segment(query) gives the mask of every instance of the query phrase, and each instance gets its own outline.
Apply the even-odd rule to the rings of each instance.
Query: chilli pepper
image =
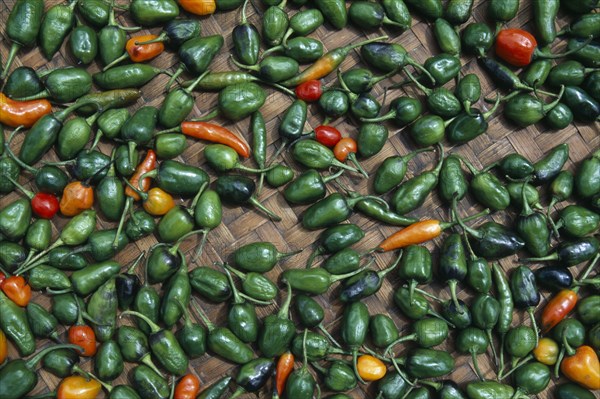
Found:
[[[281,219],[277,214],[266,208],[263,204],[259,202],[254,193],[256,188],[254,181],[244,176],[238,175],[228,175],[224,176],[220,176],[216,181],[215,190],[222,199],[228,203],[234,205],[250,204],[267,214],[269,218],[275,221],[280,221]]]
[[[44,5],[42,0],[21,0],[17,2],[9,13],[5,28],[7,36],[12,42],[12,43],[5,67],[0,75],[0,80],[4,80],[8,74],[13,61],[19,50],[23,47],[31,47],[36,44],[38,35],[42,24],[42,19],[44,12]]]
[[[175,387],[175,391],[172,399],[195,399],[200,391],[200,381],[195,375],[191,374],[185,374],[179,381]]]
[[[127,41],[125,47],[126,52],[109,63],[102,69],[104,71],[128,59],[128,58],[133,62],[138,63],[148,61],[160,55],[164,50],[164,44],[160,42],[154,42],[147,44],[139,44],[144,42],[151,41],[157,38],[158,36],[152,34],[148,35],[134,36]]]
[[[280,83],[284,86],[298,86],[298,85],[311,80],[320,79],[326,76],[337,68],[346,57],[352,49],[374,42],[387,39],[387,36],[380,37],[353,44],[333,50],[324,55],[298,75]]]
[[[542,323],[541,329],[543,333],[547,333],[565,318],[575,307],[578,301],[578,293],[580,286],[578,286],[572,289],[562,289],[548,301],[543,310],[541,319]],[[590,264],[583,274],[580,280],[585,280],[591,271],[595,266],[600,256],[596,255],[594,259]]]
[[[28,128],[32,126],[41,118],[45,115],[51,113],[51,105],[49,101],[45,99],[41,99],[28,101],[16,101],[9,98],[2,93],[0,93],[0,122],[1,124],[15,128],[21,126]]]
[[[313,80],[308,80],[296,86],[294,90],[297,98],[309,103],[318,101],[321,97],[324,91],[324,88],[321,81],[316,79],[311,79]]]
[[[178,0],[177,3],[186,11],[192,14],[201,16],[210,15],[214,13],[217,7],[215,0],[204,0],[200,1],[186,0]]]
[[[227,145],[232,148],[241,156],[246,158],[250,156],[250,149],[248,145],[244,140],[227,129],[218,125],[206,122],[196,121],[198,122],[184,122],[178,127],[160,132],[156,133],[159,134],[176,132],[180,132],[187,136],[216,143]]]
[[[149,325],[151,330],[149,338],[150,349],[159,361],[162,366],[168,371],[176,375],[184,375],[188,366],[188,358],[172,332],[161,328],[149,318],[138,312],[128,310],[122,312],[120,316],[131,314],[143,320]]]
[[[81,356],[92,357],[96,354],[97,349],[96,344],[97,346],[96,337],[94,331],[91,327],[85,324],[83,320],[82,311],[80,307],[79,301],[76,300],[77,308],[77,320],[75,324],[69,327],[68,334],[68,341],[72,344],[77,345],[82,348]]]
[[[38,217],[44,219],[52,219],[59,209],[59,202],[57,198],[54,194],[46,193],[42,192],[34,193],[26,189],[9,175],[5,175],[6,178],[31,200],[31,211]]]
[[[208,329],[207,342],[208,349],[227,360],[237,364],[246,364],[254,358],[254,353],[250,346],[241,341],[231,330],[225,327],[218,327],[210,321],[206,315],[199,306],[193,299],[191,302],[196,311]],[[228,282],[225,283],[230,287]]]
[[[441,234],[441,232],[455,225],[457,222],[444,222],[437,220],[423,220],[414,223],[407,227],[393,234],[380,243],[375,249],[380,252],[385,252],[394,250],[417,244],[421,244],[437,237]],[[469,220],[480,217],[489,213],[489,209],[482,212],[464,219],[465,220]]]
[[[85,182],[75,181],[66,185],[62,194],[60,202],[60,210],[63,215],[68,216],[74,216],[78,215],[84,211],[92,208],[94,201],[94,189]]]
[[[259,332],[258,337],[258,346],[264,356],[272,357],[282,355],[289,346],[295,334],[295,325],[289,318],[288,314],[292,296],[292,286],[287,282],[287,296],[278,313],[269,315],[263,320],[263,326]]]
[[[102,385],[94,379],[88,378],[81,376],[74,375],[65,378],[59,383],[56,394],[56,399],[67,399],[76,397],[83,399],[91,399],[96,398],[102,389]]]
[[[400,185],[394,193],[391,200],[393,207],[398,214],[403,215],[420,207],[438,184],[438,177],[443,164],[444,154],[444,149],[440,146],[440,151],[438,164],[433,168],[413,177]]]
[[[514,66],[521,67],[529,65],[534,59],[550,59],[563,57],[579,50],[590,42],[591,38],[585,42],[579,43],[577,47],[573,48],[562,54],[552,54],[539,49],[535,37],[528,32],[521,29],[503,29],[496,35],[495,44],[495,50],[497,55],[506,62]]]
[[[569,379],[590,390],[596,390],[600,389],[600,363],[594,349],[586,345],[578,347],[574,355],[564,358],[560,366],[561,372]]]
[[[276,377],[276,382],[275,384],[273,398],[278,398],[284,393],[287,380],[294,368],[294,355],[289,351],[279,356],[279,358],[277,362],[275,375]]]
[[[22,276],[10,276],[5,279],[0,286],[0,288],[9,299],[17,305],[21,307],[26,307],[29,302],[31,298],[31,287]]]
[[[333,149],[334,155],[338,161],[343,162],[349,159],[356,167],[365,178],[368,178],[368,174],[360,164],[356,158],[356,153],[358,150],[358,146],[356,140],[348,137],[343,138],[336,143]]]

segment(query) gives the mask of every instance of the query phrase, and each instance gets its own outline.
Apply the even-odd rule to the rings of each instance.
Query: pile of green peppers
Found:
[[[535,59],[519,73],[492,57],[495,33],[516,17],[525,0],[487,0],[481,7],[473,0],[356,0],[261,0],[251,16],[250,0],[203,0],[201,10],[188,0],[70,0],[49,6],[42,0],[15,0],[3,27],[10,49],[0,68],[0,283],[0,398],[86,398],[201,399],[234,398],[248,393],[294,399],[347,399],[358,393],[379,399],[520,399],[551,390],[557,399],[591,399],[600,389],[600,151],[591,149],[599,144],[600,92],[600,5],[597,0],[532,1],[534,34],[541,47],[566,38],[569,60]],[[499,128],[487,136],[490,120],[500,108],[510,128],[532,126],[563,130],[574,122],[590,124],[585,158],[570,153],[569,143],[538,143],[546,151],[535,159],[503,151],[487,161]],[[432,55],[420,64],[401,43],[413,23],[413,14],[431,25]],[[38,47],[49,64],[59,52],[74,65],[38,70],[11,66],[18,55]],[[377,37],[329,50],[320,39],[326,30],[345,30],[348,25]],[[232,231],[248,232],[245,207],[250,205],[270,218],[268,235],[257,225],[253,241],[231,236]],[[483,98],[479,73],[463,73],[464,56],[471,56],[499,90],[493,98]],[[433,200],[444,206],[438,232],[420,231],[424,206],[431,210]],[[271,89],[291,98],[273,127],[261,114],[275,97]],[[234,21],[229,38],[205,32],[215,11]],[[386,151],[393,127],[408,131],[407,149]],[[137,60],[145,46],[161,44],[156,60]],[[302,230],[317,232],[308,248],[297,248]],[[60,380],[57,386],[38,385],[41,369]],[[187,149],[197,139],[210,142],[198,157]],[[384,235],[395,242],[391,256],[376,244]],[[139,29],[153,29],[154,38],[141,43],[134,40]],[[354,48],[364,65],[343,70]],[[197,93],[218,92],[211,111]],[[459,146],[468,142],[481,159],[468,159]],[[231,47],[231,70],[222,67],[224,47]],[[484,9],[488,20],[472,22],[473,9]],[[167,68],[162,48],[177,59],[172,69]],[[557,17],[565,13],[571,22],[557,31]],[[276,228],[291,242],[273,244]],[[447,230],[436,249],[425,243]],[[324,87],[322,79],[335,72],[338,80]],[[379,89],[392,96],[386,111]],[[162,74],[167,75],[164,93],[156,88]],[[247,119],[251,125],[230,129],[229,125]],[[494,218],[466,224],[492,212]],[[474,372],[465,379],[465,360]],[[153,81],[153,93],[139,91]],[[428,167],[426,152],[437,153]],[[268,145],[281,139],[271,156]],[[135,246],[141,253],[133,260],[130,255]],[[50,113],[50,102],[63,108]],[[142,97],[148,103],[131,108]],[[484,355],[490,367],[479,367]],[[474,214],[472,204],[485,211]]]

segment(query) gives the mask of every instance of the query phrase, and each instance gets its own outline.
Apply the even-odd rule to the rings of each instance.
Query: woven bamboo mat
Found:
[[[288,206],[279,190],[266,187],[259,199],[282,216],[282,222],[273,223],[249,207],[226,208],[222,225],[210,233],[207,246],[197,265],[211,265],[214,261],[225,261],[236,247],[255,241],[271,241],[282,251],[305,249],[303,253],[280,263],[267,275],[274,280],[287,268],[302,267],[317,235],[302,229],[298,223],[306,206]],[[600,125],[582,125],[575,123],[560,131],[550,131],[542,123],[520,130],[499,114],[490,120],[488,132],[465,145],[453,147],[444,142],[447,153],[460,153],[478,167],[489,164],[509,153],[518,152],[534,162],[558,143],[570,143],[570,156],[566,168],[574,170],[575,164],[585,158],[600,145]],[[401,43],[417,61],[422,63],[430,56],[439,52],[429,23],[414,14],[412,29],[399,35],[391,29],[365,33],[351,26],[342,31],[335,31],[326,24],[310,36],[320,39],[328,50],[384,33],[390,35],[391,40]],[[239,20],[239,10],[202,17],[202,35],[220,34],[225,37],[225,46],[210,66],[213,71],[234,69],[228,58],[232,45],[230,33]],[[410,323],[396,308],[392,300],[393,293],[401,284],[394,272],[386,280],[378,293],[364,300],[372,314],[388,313],[404,334],[410,332]],[[269,97],[261,110],[266,120],[269,133],[269,153],[273,153],[278,144],[277,128],[282,114],[292,101],[284,95],[266,87]],[[373,172],[383,159],[394,154],[405,154],[416,149],[406,132],[389,124],[390,138],[380,154],[361,162],[368,172]],[[237,367],[216,357],[205,355],[189,363],[205,387],[226,374],[235,374]],[[39,70],[74,64],[67,47],[63,46],[51,61],[46,61],[38,49],[22,50],[12,66],[27,65]],[[360,249],[371,248],[397,229],[376,223],[359,215],[353,215],[349,220],[366,230],[366,236],[356,247]],[[326,310],[326,326],[337,336],[343,307],[337,299],[340,289],[334,287],[330,292],[317,298]],[[143,96],[131,109],[144,105],[160,106],[167,77],[160,75],[142,89]],[[448,219],[449,213],[434,192],[413,216]],[[124,264],[136,258],[140,251],[147,251],[157,240],[152,236],[130,244],[116,258]],[[476,378],[467,356],[457,354],[457,366],[450,378],[462,385]],[[476,73],[481,77],[483,94],[489,96],[494,93],[494,85],[481,73],[473,57],[463,57],[461,74]],[[195,165],[203,165],[203,143],[188,138],[188,147],[179,160]],[[425,153],[415,158],[409,166],[408,177],[421,173],[436,162],[436,153]],[[196,105],[190,117],[202,115],[216,104],[216,93],[197,93]],[[518,16],[507,25],[532,30],[530,1],[522,1]],[[225,324],[227,305],[214,305],[198,298],[212,321]],[[33,393],[41,393],[55,388],[60,379],[40,369],[40,380]],[[247,119],[235,124],[224,120],[217,121],[250,141],[249,123]],[[371,191],[369,182],[356,176],[344,176],[344,182],[363,194]],[[166,52],[150,63],[161,68],[176,68],[178,61],[172,52]],[[332,122],[345,135],[356,137],[358,126],[351,119]],[[350,395],[356,398],[375,398],[376,383],[356,388]],[[486,1],[476,1],[470,21],[486,21]],[[0,5],[0,27],[3,34],[8,12],[14,6],[14,0],[1,0]],[[480,366],[487,377],[495,377],[492,358],[487,354],[479,356]],[[472,213],[482,209],[468,195],[460,204],[462,214]],[[319,125],[323,118],[313,105],[305,131]],[[340,67],[344,71],[361,63],[357,53],[353,51]],[[393,259],[391,254],[377,255],[375,268],[384,269]],[[450,297],[446,287],[433,283],[427,290],[444,298]],[[516,213],[512,210],[492,216],[496,221],[510,223]],[[181,245],[185,253],[191,255],[199,241],[195,237]],[[10,44],[6,37],[0,35],[0,52],[5,60]],[[51,303],[48,296],[36,293],[33,300],[49,309]],[[515,256],[500,261],[506,271],[518,265]],[[372,93],[383,102],[383,85],[389,85],[390,79],[376,86]],[[53,219],[55,238],[67,220],[61,217]],[[524,311],[514,317],[513,326],[529,322]],[[249,20],[260,27],[260,16],[249,6]],[[259,317],[263,317],[277,310],[275,306],[258,308]],[[283,162],[299,172],[299,167],[288,154],[284,154]],[[436,259],[441,238],[427,244]],[[127,364],[125,372],[114,384],[127,384],[127,372],[134,366]],[[17,198],[18,194],[13,193],[0,199],[1,207]],[[453,352],[453,333],[450,339],[438,348]],[[536,397],[549,399],[556,381],[551,381],[550,388]],[[98,229],[114,227],[99,216]],[[458,297],[468,301],[472,294],[462,288]],[[404,94],[400,89],[388,93],[388,100]],[[112,146],[102,142],[99,148],[108,155]],[[20,147],[23,135],[18,135],[13,142],[15,150]],[[332,74],[323,80],[330,86],[336,82]],[[406,87],[406,94],[419,95],[414,88]],[[133,24],[121,14],[118,18],[125,25]],[[98,71],[98,65],[94,63],[87,69],[92,73]],[[561,14],[557,26],[566,25],[566,19]],[[50,152],[45,160],[57,160],[56,154]],[[16,350],[10,347],[10,358],[18,357]],[[549,294],[543,291],[541,309]],[[59,1],[46,0],[46,8]],[[397,82],[405,78],[398,75],[390,80]],[[83,367],[91,370],[92,363],[88,360]],[[157,28],[142,33],[157,33],[161,28]],[[20,182],[29,184],[27,174]],[[38,348],[49,343],[38,341]],[[212,178],[216,175],[206,167]],[[288,12],[296,12],[288,6]]]

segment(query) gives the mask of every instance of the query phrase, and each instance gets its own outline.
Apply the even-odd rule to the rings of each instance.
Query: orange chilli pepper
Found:
[[[348,158],[352,162],[361,173],[367,178],[369,177],[366,171],[362,167],[358,161],[356,157],[356,153],[358,148],[357,143],[354,139],[347,137],[338,141],[334,147],[333,151],[336,159],[341,162],[345,162]]]
[[[357,361],[357,368],[359,376],[365,381],[375,381],[379,380],[384,377],[387,371],[385,364],[380,360],[370,355],[361,355]]]
[[[100,383],[93,379],[87,379],[84,377],[77,375],[64,378],[59,385],[57,390],[56,397],[58,399],[95,399],[99,394],[102,387]]]
[[[0,366],[4,363],[8,356],[8,345],[6,336],[2,330],[0,330]]]
[[[93,188],[84,182],[79,181],[75,181],[68,184],[64,188],[60,202],[60,210],[63,215],[71,217],[79,214],[85,210],[92,208],[94,203],[94,193]]]
[[[430,219],[416,222],[397,232],[390,236],[379,244],[375,249],[376,251],[383,252],[391,251],[413,245],[424,243],[439,236],[441,232],[457,224],[472,220],[479,217],[489,214],[489,208],[481,212],[459,220],[456,222],[444,222],[437,220]]]
[[[3,281],[1,288],[5,295],[16,304],[21,307],[26,307],[29,302],[31,298],[31,287],[27,283],[25,279],[21,276],[10,276]]]
[[[142,192],[146,192],[150,189],[151,180],[152,179],[148,178],[141,179],[142,175],[155,169],[157,162],[157,157],[155,151],[150,149],[147,153],[145,158],[137,167],[130,179],[129,182],[131,186],[125,188],[125,194],[130,197],[137,201],[141,200],[141,196],[135,191],[131,187],[138,187]]]
[[[191,374],[186,374],[180,379],[175,388],[173,399],[194,399],[198,394],[200,390],[200,381],[195,375]]]
[[[207,122],[197,121],[191,121],[187,122],[184,122],[178,127],[158,133],[163,133],[180,132],[187,136],[212,142],[226,145],[232,148],[241,156],[246,158],[250,156],[250,148],[247,142],[229,130],[221,126]]]
[[[585,345],[579,347],[574,355],[566,357],[562,362],[560,368],[562,373],[570,380],[590,390],[600,390],[600,362],[596,353],[592,347]]]
[[[15,128],[21,126],[28,128],[32,126],[43,116],[52,112],[51,104],[48,100],[44,99],[28,101],[16,101],[9,98],[0,92],[0,124],[6,125]]]
[[[177,0],[178,4],[186,11],[192,14],[201,16],[213,14],[216,9],[216,4],[215,0]]]
[[[283,394],[287,380],[294,368],[294,355],[288,351],[283,354],[279,357],[278,362],[276,368],[276,381],[274,397],[278,397]]]
[[[171,209],[176,206],[172,196],[163,190],[157,187],[156,187],[149,190],[148,193],[142,193],[143,203],[143,208],[150,214],[154,216],[161,216],[167,213]]]
[[[540,339],[537,346],[533,351],[533,355],[537,361],[544,364],[548,366],[554,365],[558,361],[559,349],[558,344],[550,338],[546,337]]]
[[[130,38],[127,42],[125,48],[126,52],[105,66],[103,72],[129,58],[133,62],[142,62],[151,60],[161,54],[164,50],[165,46],[161,41],[147,43],[148,41],[152,41],[158,38],[158,35],[149,34],[147,35],[142,35]]]

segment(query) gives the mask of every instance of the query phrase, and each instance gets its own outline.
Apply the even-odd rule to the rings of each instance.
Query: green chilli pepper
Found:
[[[169,330],[162,329],[147,317],[140,313],[128,310],[122,312],[121,315],[131,314],[142,319],[150,326],[151,332],[148,338],[149,345],[152,352],[161,364],[167,371],[176,375],[184,375],[188,366],[188,358],[176,339],[174,334]]]
[[[474,0],[450,0],[447,4],[444,12],[444,16],[446,20],[452,24],[457,26],[466,22],[470,18]]]
[[[438,272],[441,279],[447,283],[450,289],[452,299],[454,302],[456,307],[459,307],[456,289],[458,283],[466,278],[468,269],[467,268],[467,264],[466,255],[461,236],[457,233],[451,233],[444,241],[441,250],[439,268]]]
[[[363,29],[375,29],[380,28],[385,25],[402,28],[405,29],[405,25],[401,23],[396,22],[386,16],[383,5],[365,1],[358,1],[352,3],[348,10],[348,17],[353,24]]]
[[[190,359],[196,358],[203,355],[206,351],[206,330],[200,325],[193,322],[192,317],[187,307],[181,306],[183,311],[184,323],[182,327],[175,333],[178,343]],[[174,303],[180,305],[179,301]]]
[[[460,54],[461,49],[461,45],[460,38],[457,33],[454,29],[450,22],[442,18],[439,18],[435,20],[433,31],[438,45],[442,52],[450,54],[455,56]]]
[[[125,65],[113,67],[105,71],[96,73],[92,75],[94,81],[101,89],[108,90],[135,88],[141,87],[156,77],[158,74],[165,73],[163,70],[147,64],[134,63],[134,64]]]
[[[448,374],[452,372],[455,366],[454,358],[447,352],[439,350],[421,348],[417,348],[410,351],[406,358],[396,359],[397,363],[403,365],[410,376],[417,378],[431,378],[440,377]]]
[[[4,80],[8,74],[13,61],[19,50],[23,47],[31,47],[36,44],[39,31],[41,27],[44,10],[44,4],[42,0],[21,0],[16,2],[10,13],[6,22],[6,32],[7,36],[12,42],[12,43],[5,67],[0,75],[0,80]]]
[[[327,0],[316,0],[315,5],[322,13],[325,18],[335,29],[339,30],[345,27],[347,23],[347,12],[345,2],[340,0],[329,1]]]
[[[123,359],[128,362],[140,363],[145,365],[152,370],[157,374],[162,375],[151,359],[151,354],[146,335],[140,330],[134,327],[123,325],[117,329],[116,336],[116,340],[119,346]]]
[[[64,40],[72,29],[75,22],[74,9],[78,1],[72,1],[67,4],[58,4],[54,5],[47,10],[42,21],[39,34],[39,41],[42,52],[46,59],[51,60],[56,53],[60,48]]]
[[[45,308],[34,302],[29,302],[26,308],[27,318],[33,334],[38,338],[49,338],[59,342],[59,337],[56,329],[58,325],[58,321],[55,316],[48,312]]]
[[[187,271],[188,267],[184,257],[182,257],[181,265],[175,274],[169,278],[168,282],[164,286],[164,295],[161,302],[161,318],[164,324],[168,327],[174,326],[184,313],[184,309],[188,306],[191,296],[191,286]]]
[[[232,294],[231,287],[225,274],[219,271],[206,267],[198,267],[190,272],[190,282],[193,290],[212,302],[223,302],[230,298]]]
[[[119,347],[116,341],[112,340],[109,340],[104,342],[99,346],[95,356],[94,367],[94,372],[97,377],[103,381],[112,381],[121,375],[124,369],[124,364],[122,355]]]
[[[401,257],[399,256],[392,265],[385,269],[377,272],[372,270],[365,270],[356,275],[355,275],[344,281],[344,285],[340,294],[340,299],[344,302],[352,302],[360,300],[376,293],[381,288],[385,276],[397,267],[400,261]]]
[[[471,355],[474,367],[479,378],[482,379],[483,374],[481,372],[478,364],[477,355],[485,353],[490,345],[490,340],[483,329],[475,327],[467,327],[467,328],[460,330],[456,338],[456,349],[461,353]]]
[[[538,339],[537,328],[534,312],[540,300],[540,296],[534,274],[528,267],[520,266],[513,270],[510,279],[510,285],[515,307],[521,309],[525,309],[529,315],[535,335],[535,346],[537,346]]]
[[[253,350],[248,345],[243,342],[228,328],[215,326],[208,318],[196,302],[192,300],[191,302],[196,311],[206,325],[208,330],[207,341],[207,348],[216,354],[231,362],[238,364],[245,364],[251,361],[254,356]]]
[[[525,243],[525,248],[533,255],[538,257],[547,255],[550,249],[550,231],[547,225],[547,219],[543,214],[537,213],[532,210],[526,197],[526,191],[524,187],[522,190],[522,204],[523,208],[516,222],[516,231]]]
[[[330,227],[323,231],[319,236],[317,240],[318,246],[312,253],[307,260],[306,267],[310,268],[315,258],[320,255],[336,253],[358,242],[364,237],[364,233],[361,228],[354,224],[346,223],[348,224],[341,224]]]
[[[151,397],[159,399],[168,399],[170,391],[167,380],[162,377],[162,374],[145,365],[139,365],[134,367],[131,373],[132,384],[136,392],[140,394],[141,397]]]
[[[242,7],[242,15],[240,23],[233,29],[231,34],[234,47],[234,53],[236,57],[241,63],[249,65],[254,65],[258,62],[258,58],[260,49],[260,36],[257,28],[253,24],[248,22],[246,15],[246,8],[249,1],[245,1]]]
[[[566,142],[558,145],[550,150],[544,157],[534,164],[534,182],[539,184],[547,182],[553,179],[558,175],[568,159],[569,155],[569,146]]]
[[[440,159],[438,163],[434,168],[412,178],[401,184],[395,192],[391,200],[392,206],[398,214],[403,215],[420,207],[428,196],[438,184],[438,177],[443,164],[444,154],[443,147],[440,147]]]
[[[44,90],[44,86],[39,76],[33,68],[25,66],[21,66],[14,69],[7,77],[4,85],[3,92],[5,95],[12,99],[36,95]]]
[[[0,326],[5,334],[16,347],[21,356],[28,356],[34,352],[36,346],[35,339],[27,318],[25,309],[17,305],[12,301],[2,292],[0,292]]]
[[[411,334],[395,339],[387,345],[385,351],[386,353],[392,349],[396,345],[403,342],[414,341],[420,348],[430,348],[438,345],[445,341],[448,337],[449,332],[448,325],[446,322],[437,318],[426,318],[415,321],[412,327],[413,332]]]
[[[571,86],[566,86],[562,100],[569,108],[573,113],[575,119],[580,122],[591,123],[595,121],[600,115],[600,103],[592,97],[585,91],[579,87]]]
[[[289,318],[288,314],[292,296],[292,287],[288,282],[287,287],[287,296],[278,313],[269,315],[263,320],[263,325],[258,335],[258,346],[264,356],[272,357],[281,355],[287,350],[295,334],[295,324]]]
[[[266,384],[275,368],[275,364],[272,359],[262,358],[258,358],[252,360],[241,367],[236,378],[236,382],[238,386],[237,390],[229,398],[235,398],[247,392],[257,392]]]

